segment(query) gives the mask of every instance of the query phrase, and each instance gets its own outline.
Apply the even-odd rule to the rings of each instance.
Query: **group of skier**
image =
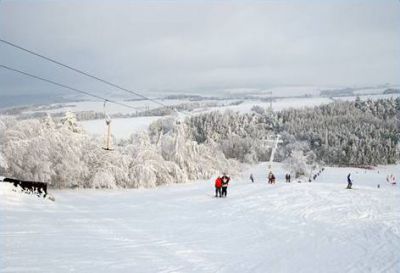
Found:
[[[230,180],[230,177],[228,176],[224,173],[222,177],[218,177],[215,181],[215,197],[226,197],[227,195],[227,191]]]
[[[391,174],[387,176],[386,179],[387,183],[391,184],[392,185],[396,185],[396,177],[392,174]]]
[[[215,183],[215,197],[227,197],[227,191],[229,183],[231,179],[231,178],[224,173],[223,175],[216,178]],[[275,184],[276,179],[274,174],[271,171],[268,176],[268,183],[271,184]],[[285,178],[286,182],[290,182],[291,177],[290,174],[286,174]],[[250,174],[250,178],[249,176],[251,182],[254,183],[255,181],[253,174]]]
[[[268,175],[268,184],[275,184],[276,180],[276,178],[274,174],[273,174],[271,170]],[[286,183],[290,183],[291,181],[291,177],[290,173],[286,173],[285,175],[285,179]],[[250,174],[250,178],[249,176],[251,182],[254,183],[255,181],[253,174]]]
[[[396,185],[396,177],[392,174],[388,175],[387,174],[386,181],[386,182],[392,185]],[[350,172],[347,176],[347,184],[348,182],[346,189],[352,189],[353,181],[351,177],[351,173]],[[380,184],[379,185],[378,183],[377,188],[380,188]]]
[[[228,176],[224,173],[223,176],[219,176],[215,181],[215,197],[226,197],[227,195],[227,191],[230,180],[230,177]],[[393,174],[389,175],[388,175],[386,179],[388,183],[392,185],[396,185],[396,180],[395,176]],[[276,179],[274,174],[273,174],[271,170],[268,175],[268,184],[275,184]],[[350,172],[347,176],[347,189],[352,189],[353,183],[353,181],[351,177],[351,173]],[[290,173],[286,173],[285,178],[286,182],[289,183],[291,182],[291,177]],[[250,174],[250,180],[253,184],[255,181],[253,174]],[[380,188],[380,186],[378,183],[378,188]],[[316,177],[314,177],[315,181]],[[311,183],[311,178],[310,181]]]

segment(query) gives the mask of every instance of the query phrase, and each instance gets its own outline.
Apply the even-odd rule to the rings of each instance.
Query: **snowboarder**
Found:
[[[218,177],[215,181],[215,197],[222,197],[222,181],[221,177]]]
[[[275,177],[273,173],[271,172],[273,171],[270,171],[268,177],[268,183],[271,184],[275,184]]]
[[[253,174],[250,174],[250,177],[249,177],[252,183],[254,183],[254,179]]]
[[[347,189],[352,189],[352,185],[351,174],[350,172],[347,177],[347,183],[348,181]]]
[[[286,183],[290,183],[291,178],[290,173],[288,173],[285,175]]]
[[[222,197],[226,197],[227,195],[227,190],[230,179],[231,178],[224,173],[222,177],[221,176],[222,184]]]

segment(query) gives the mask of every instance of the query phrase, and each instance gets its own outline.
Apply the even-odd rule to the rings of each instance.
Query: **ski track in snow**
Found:
[[[400,177],[398,166],[381,167],[380,172],[341,168],[327,168],[313,183],[282,183],[284,170],[277,166],[277,185],[265,184],[266,164],[260,164],[232,180],[227,199],[214,198],[213,182],[207,181],[148,189],[111,191],[79,190],[54,191],[56,203],[7,191],[0,191],[0,272],[268,272],[400,272],[400,192],[397,186],[388,185],[384,180],[386,173],[393,172]],[[345,190],[346,176],[349,171],[353,172],[354,190]],[[252,184],[247,180],[250,172],[254,174],[256,182]],[[381,184],[380,190],[376,186],[377,182]]]

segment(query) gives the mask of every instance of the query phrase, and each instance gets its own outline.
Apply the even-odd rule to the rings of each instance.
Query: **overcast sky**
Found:
[[[186,92],[238,88],[265,88],[282,85],[333,86],[348,86],[371,85],[386,83],[400,84],[400,1],[218,1],[28,1],[14,1],[0,0],[0,37],[89,72],[93,73],[132,89],[147,91],[160,90],[174,90]],[[0,63],[8,65],[80,88],[102,92],[110,89],[90,80],[4,45],[0,44]],[[0,69],[0,93],[30,93],[61,90],[45,84]]]

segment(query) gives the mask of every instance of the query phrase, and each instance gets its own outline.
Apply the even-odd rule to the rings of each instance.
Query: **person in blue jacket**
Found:
[[[347,181],[348,185],[347,184],[347,189],[352,189],[352,185],[351,174],[350,172],[347,177]]]

